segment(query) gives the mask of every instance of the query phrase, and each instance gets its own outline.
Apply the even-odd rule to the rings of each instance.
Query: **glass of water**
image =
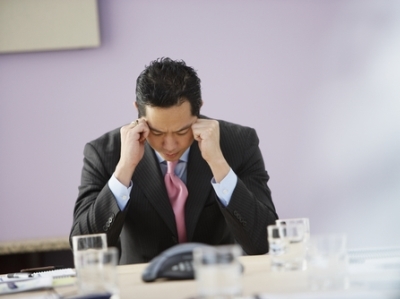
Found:
[[[117,295],[118,293],[117,273],[118,255],[118,249],[113,247],[100,250],[92,249],[76,251],[74,253],[75,266],[77,273],[77,282],[79,293],[84,294],[104,294]]]
[[[338,289],[344,289],[348,288],[348,274],[347,269],[348,265],[347,250],[346,243],[347,239],[345,234],[322,234],[311,236],[307,253],[308,275],[309,285],[312,290],[325,290],[329,289],[333,290]]]
[[[195,277],[197,284],[199,297],[219,297],[239,296],[242,292],[242,267],[238,259],[238,258],[242,253],[242,249],[237,245],[228,245],[224,246],[216,246],[198,247],[193,250],[193,257],[195,273]]]
[[[271,269],[274,270],[306,270],[306,254],[308,238],[304,223],[292,223],[290,224],[269,225],[267,228],[268,233],[269,253],[271,261]]]

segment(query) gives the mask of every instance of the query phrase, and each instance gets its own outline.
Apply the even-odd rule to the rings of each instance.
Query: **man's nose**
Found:
[[[163,148],[167,150],[171,150],[175,149],[177,143],[174,137],[170,135],[166,135],[164,138],[163,143]]]

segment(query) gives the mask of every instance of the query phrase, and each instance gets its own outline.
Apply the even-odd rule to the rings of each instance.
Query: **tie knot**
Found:
[[[167,173],[171,174],[175,174],[174,173],[175,168],[179,161],[167,161]]]

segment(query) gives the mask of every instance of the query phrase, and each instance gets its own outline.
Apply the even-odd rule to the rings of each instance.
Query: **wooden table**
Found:
[[[385,298],[396,299],[400,298],[400,293],[394,294],[392,291],[385,293],[380,292],[374,295],[373,291],[369,290],[353,288],[346,290],[334,292],[312,292],[308,290],[307,271],[273,272],[270,268],[270,261],[268,255],[260,255],[258,256],[242,256],[240,259],[245,268],[243,278],[243,298],[255,298],[254,295],[259,294],[268,294],[268,299],[283,298],[311,298],[315,299],[324,298],[329,298],[333,299],[342,298],[377,298],[381,299]],[[141,281],[141,275],[147,264],[135,264],[118,266],[118,275],[121,299],[135,298],[136,299],[170,299],[187,299],[196,297],[196,284],[195,280],[173,281],[164,280],[148,283]],[[11,299],[24,298],[30,298],[27,296],[36,296],[33,298],[56,298],[49,296],[50,292],[40,291],[23,293],[4,296],[0,296],[0,299],[11,298]],[[67,287],[57,287],[55,292],[64,296],[76,293],[76,286],[69,286]],[[38,297],[38,296],[47,294],[47,297]]]
[[[270,265],[269,256],[265,255],[259,256],[245,256],[240,258],[245,268],[243,278],[243,291],[244,295],[253,295],[259,293],[269,292],[290,293],[304,290],[307,285],[307,279],[303,272],[270,272]],[[150,283],[144,283],[141,279],[141,274],[147,264],[140,264],[133,266],[120,266],[119,271],[119,280],[121,292],[121,299],[126,298],[132,298],[132,294],[135,294],[135,298],[160,298],[167,299],[192,298],[196,296],[196,283],[194,280],[178,281],[158,281]]]

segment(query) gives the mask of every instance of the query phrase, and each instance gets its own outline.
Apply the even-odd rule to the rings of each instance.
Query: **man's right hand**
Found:
[[[124,185],[128,188],[135,169],[137,165],[143,157],[144,153],[144,145],[147,137],[150,131],[146,121],[142,118],[141,118],[125,126],[121,127],[120,131],[121,139],[121,152],[120,159],[116,167],[114,174],[117,179]]]

